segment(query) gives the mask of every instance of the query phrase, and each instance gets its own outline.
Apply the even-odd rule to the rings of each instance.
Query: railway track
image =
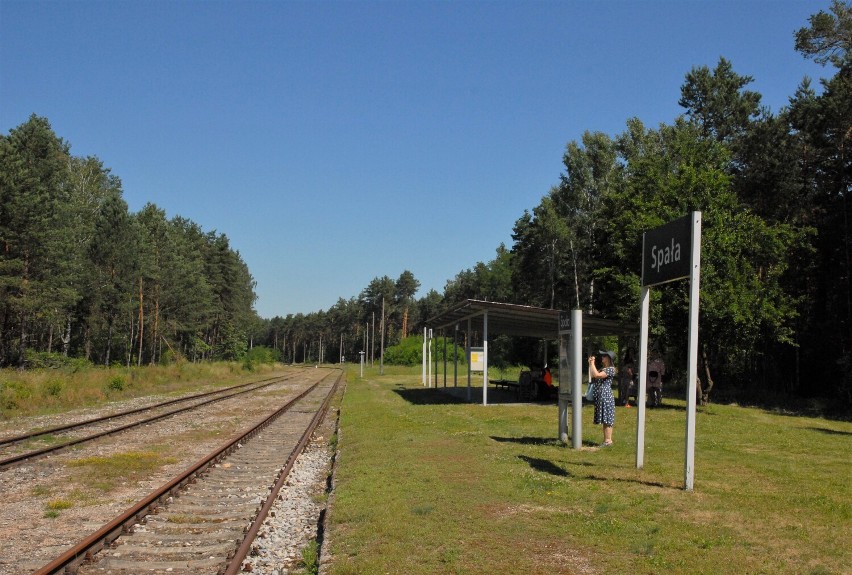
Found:
[[[342,377],[342,372],[334,371],[322,377],[298,396],[248,430],[237,435],[90,535],[35,572],[39,575],[58,573],[94,574],[99,573],[237,573],[250,549],[252,542],[295,461],[323,417]]]
[[[34,459],[53,454],[75,446],[141,426],[175,415],[238,396],[251,393],[292,379],[296,374],[290,374],[203,393],[196,394],[86,420],[53,427],[46,429],[34,430],[14,436],[0,438],[0,472]],[[175,407],[180,404],[187,404],[180,407]]]

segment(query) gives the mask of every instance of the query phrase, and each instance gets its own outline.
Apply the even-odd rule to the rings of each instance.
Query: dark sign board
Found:
[[[692,216],[688,215],[644,233],[643,244],[642,271],[642,286],[651,286],[683,278],[689,277],[690,271],[692,248]]]

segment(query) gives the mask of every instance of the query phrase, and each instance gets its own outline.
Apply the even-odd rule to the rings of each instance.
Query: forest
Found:
[[[537,205],[519,215],[512,231],[512,246],[497,245],[493,259],[458,272],[443,289],[417,297],[420,283],[410,271],[376,278],[357,295],[341,299],[328,310],[261,319],[254,310],[254,279],[225,235],[207,231],[184,217],[167,218],[153,203],[132,214],[122,198],[121,180],[95,157],[73,157],[69,144],[55,134],[46,118],[34,115],[0,139],[0,366],[24,368],[72,360],[104,365],[143,365],[174,360],[240,359],[254,346],[266,346],[288,362],[336,362],[364,351],[378,362],[381,350],[421,333],[427,319],[463,299],[470,298],[587,312],[632,323],[638,322],[642,233],[693,211],[703,212],[700,328],[702,373],[711,374],[716,390],[742,397],[824,397],[844,411],[852,405],[852,301],[850,294],[850,189],[852,166],[847,147],[852,141],[852,8],[848,1],[834,0],[828,12],[820,11],[791,36],[791,49],[821,65],[826,74],[817,83],[805,77],[782,110],[773,112],[761,104],[761,94],[748,89],[754,78],[739,74],[723,56],[714,67],[698,66],[686,72],[678,100],[683,112],[670,123],[647,127],[639,118],[630,119],[619,135],[588,131],[565,147],[562,173]],[[652,289],[650,330],[653,344],[674,365],[685,365],[688,293],[683,281]],[[496,346],[505,362],[523,362],[531,342],[501,342]]]

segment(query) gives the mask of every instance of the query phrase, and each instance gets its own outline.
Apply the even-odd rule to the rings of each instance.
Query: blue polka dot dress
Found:
[[[603,379],[594,379],[595,386],[593,395],[595,408],[594,413],[594,424],[603,424],[609,426],[613,426],[615,417],[615,403],[612,388],[612,384],[616,371],[614,367],[606,367],[603,371],[607,377]]]

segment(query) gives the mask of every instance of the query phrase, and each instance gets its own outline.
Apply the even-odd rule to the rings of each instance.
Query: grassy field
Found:
[[[258,380],[277,369],[281,370],[281,365],[255,365],[248,371],[243,363],[231,362],[203,363],[183,362],[166,366],[146,366],[138,368],[113,367],[109,369],[100,367],[48,369],[19,372],[13,369],[0,369],[0,422],[8,421],[18,417],[59,413],[74,409],[97,406],[109,402],[156,394],[161,395],[179,394],[208,387],[218,387]]]
[[[362,380],[357,366],[350,370],[341,414],[340,449],[328,535],[328,574],[551,574],[555,573],[790,574],[847,574],[852,572],[850,525],[852,425],[848,423],[788,415],[728,405],[712,405],[698,410],[694,492],[684,491],[685,402],[667,399],[663,408],[647,411],[645,469],[635,469],[636,410],[618,407],[613,448],[573,450],[556,441],[557,411],[556,405],[521,404],[484,406],[456,401],[434,389],[423,389],[418,372],[386,368],[383,377],[368,369]],[[597,445],[602,439],[601,429],[591,424],[592,408],[583,411],[584,445]]]

